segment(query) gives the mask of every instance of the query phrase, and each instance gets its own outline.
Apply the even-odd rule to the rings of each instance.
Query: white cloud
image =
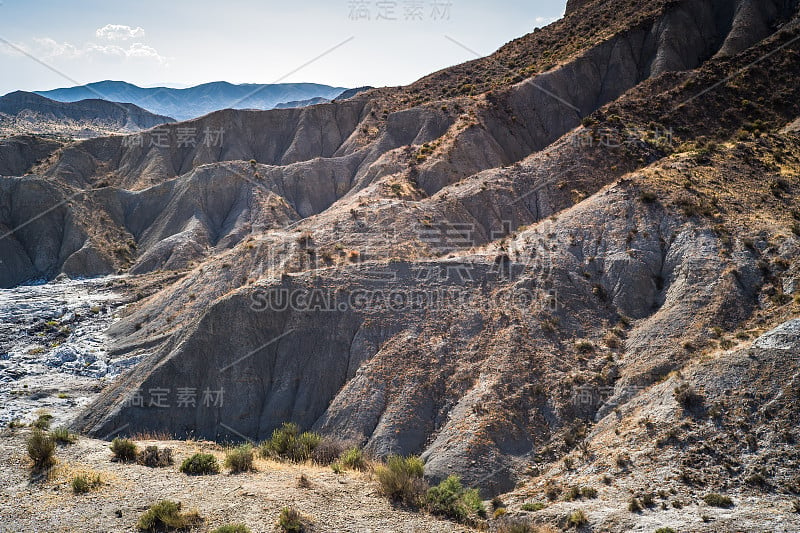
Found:
[[[145,36],[145,32],[143,28],[139,27],[133,28],[129,26],[125,25],[107,24],[107,25],[96,30],[96,36],[101,39],[112,41],[122,41],[134,39],[140,39]]]
[[[44,60],[57,59],[69,59],[98,57],[114,57],[122,59],[147,59],[154,60],[161,64],[167,64],[167,59],[154,48],[143,43],[132,43],[128,45],[87,43],[79,46],[66,42],[58,42],[51,38],[34,38],[31,44],[17,43],[12,46],[4,45],[0,46],[0,53],[12,56],[20,56],[27,54]]]
[[[157,50],[150,46],[140,43],[133,43],[128,49],[126,53],[127,57],[154,58],[163,63],[165,59],[160,55]]]
[[[66,42],[60,43],[50,38],[34,38],[35,46],[30,49],[27,47],[23,47],[27,52],[37,56],[40,55],[47,58],[57,57],[74,58],[82,56],[84,51],[74,45]]]

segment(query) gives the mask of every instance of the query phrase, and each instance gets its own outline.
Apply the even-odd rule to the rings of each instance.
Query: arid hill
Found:
[[[154,114],[134,105],[107,101],[94,98],[67,103],[58,102],[30,92],[17,91],[0,97],[0,134],[7,136],[22,132],[27,133],[58,135],[66,137],[85,138],[116,133],[127,133],[148,129],[164,123],[175,122],[173,118]]]

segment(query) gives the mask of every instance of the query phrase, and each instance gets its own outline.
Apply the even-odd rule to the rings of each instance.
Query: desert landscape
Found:
[[[800,532],[800,4],[794,0],[569,0],[561,18],[509,42],[490,55],[451,66],[401,86],[259,85],[258,109],[208,97],[223,89],[248,95],[249,86],[223,85],[164,95],[127,84],[106,86],[137,97],[136,104],[80,98],[103,84],[53,91],[15,92],[0,98],[0,281],[0,531],[248,531],[739,532]]]

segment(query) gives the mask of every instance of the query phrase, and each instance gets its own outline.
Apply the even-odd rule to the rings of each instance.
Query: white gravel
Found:
[[[5,425],[14,420],[31,421],[38,409],[46,409],[54,415],[56,423],[65,422],[93,398],[106,383],[132,361],[110,361],[107,350],[108,340],[103,332],[115,321],[122,302],[122,296],[113,290],[113,283],[119,276],[82,280],[65,280],[0,290],[0,406],[0,425]]]

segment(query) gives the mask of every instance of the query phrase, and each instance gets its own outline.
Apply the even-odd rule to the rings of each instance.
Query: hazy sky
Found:
[[[145,87],[160,84],[186,86],[218,80],[260,83],[309,81],[347,87],[407,84],[430,72],[474,58],[473,54],[448,40],[446,36],[485,56],[505,43],[563,16],[566,0],[315,0],[271,1],[243,0],[210,1],[159,0],[0,0],[0,95],[15,90],[43,90],[108,79],[128,81]],[[22,49],[46,66],[17,51]]]

